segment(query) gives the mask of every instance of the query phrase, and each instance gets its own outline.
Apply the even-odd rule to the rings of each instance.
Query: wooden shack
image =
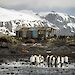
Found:
[[[21,37],[26,38],[27,36],[28,31],[29,29],[25,27],[23,28],[22,28],[16,31],[16,37],[19,37],[17,38]]]
[[[45,27],[47,28],[43,27],[40,27],[42,28],[38,28],[38,38],[40,38],[46,40],[48,38],[50,38],[51,34],[51,33],[55,31],[56,30],[50,27]]]

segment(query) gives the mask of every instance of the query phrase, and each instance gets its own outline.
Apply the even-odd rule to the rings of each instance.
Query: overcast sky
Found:
[[[75,0],[0,0],[0,7],[8,8],[12,9],[23,10],[27,9],[25,10],[29,9],[37,12],[40,11],[46,11],[53,10],[63,12],[69,13],[74,15],[75,13]]]

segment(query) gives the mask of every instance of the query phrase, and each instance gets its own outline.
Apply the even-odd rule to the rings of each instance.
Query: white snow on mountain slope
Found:
[[[15,35],[16,33],[15,34],[16,30],[17,30],[23,27],[52,27],[56,29],[58,28],[54,27],[52,26],[55,26],[44,19],[41,19],[39,16],[35,15],[36,14],[32,11],[29,11],[29,12],[26,10],[21,11],[11,10],[6,9],[2,8],[0,8],[0,27],[5,27],[5,31],[7,28],[10,35]],[[3,30],[0,31],[3,32]],[[7,34],[6,31],[5,33]]]
[[[56,25],[59,29],[59,31],[56,31],[55,34],[59,36],[61,35],[66,36],[71,36],[75,35],[75,17],[64,13],[61,13],[53,11],[51,12],[46,12],[42,13],[44,12],[40,13],[39,12],[39,16],[42,18],[46,19],[46,20],[54,25]]]
[[[35,15],[29,14],[31,13],[25,13],[27,14],[19,12],[14,10],[10,10],[2,8],[0,8],[0,21],[7,21],[20,19],[21,20],[27,20],[32,21],[37,20],[41,20],[41,18],[40,18]]]
[[[75,23],[68,23],[67,26],[69,26],[71,28],[71,32],[75,33]]]
[[[15,36],[15,33],[10,32],[7,28],[6,30],[6,27],[0,27],[0,33],[7,34],[5,35],[13,36],[11,35]]]
[[[51,11],[53,12],[40,12],[39,15],[45,17],[50,14],[58,15],[62,17],[64,20],[69,18],[67,14],[63,13],[58,13],[60,12]]]
[[[36,13],[31,10],[21,10],[18,12],[29,14],[35,15]]]
[[[68,23],[67,26],[69,26],[71,28],[75,28],[75,23]]]

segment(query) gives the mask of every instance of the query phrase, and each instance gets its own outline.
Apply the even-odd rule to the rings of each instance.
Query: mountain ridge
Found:
[[[62,35],[63,36],[74,36],[75,34],[75,17],[64,13],[61,13],[53,11],[52,12],[40,13],[38,14],[40,17],[45,19],[49,22],[57,26],[60,30],[57,32],[54,33],[58,36]]]
[[[10,36],[12,33],[15,37],[16,33],[15,34],[16,29],[19,29],[23,27],[22,25],[24,25],[26,27],[36,27],[34,26],[39,27],[51,27],[56,29],[56,30],[53,34],[57,35],[58,36],[74,36],[75,34],[75,17],[64,13],[55,12],[55,11],[44,13],[34,13],[33,11],[25,10],[18,11],[14,10],[11,10],[3,8],[0,7],[0,28],[1,28],[0,32],[3,32],[4,30],[6,28],[5,32],[5,34],[7,30],[8,34],[10,33]],[[5,28],[1,29],[3,28],[1,27],[5,27]]]
[[[28,13],[26,12],[26,13],[24,11],[9,10],[9,9],[2,8],[0,7],[0,26],[2,29],[1,30],[2,33],[4,31],[7,34],[11,33],[14,34],[14,37],[16,35],[16,28],[17,30],[23,27],[51,27],[52,26],[51,23],[47,22],[45,19],[40,18],[39,16],[35,15],[33,12],[30,12]],[[4,28],[7,28],[4,30]],[[4,27],[4,28],[1,27]],[[7,32],[6,31],[7,30]],[[8,32],[8,33],[7,33]],[[11,34],[10,35],[11,35]]]

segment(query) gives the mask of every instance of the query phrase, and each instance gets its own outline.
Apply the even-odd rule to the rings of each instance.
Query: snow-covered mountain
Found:
[[[0,33],[11,35],[15,35],[14,36],[16,35],[15,31],[23,27],[51,27],[56,29],[57,30],[53,33],[51,34],[56,34],[57,36],[62,35],[71,36],[75,35],[75,17],[70,15],[65,14],[52,11],[53,12],[41,13],[37,14],[30,10],[31,11],[27,10],[18,11],[14,10],[11,10],[3,8],[0,7]]]
[[[26,11],[25,10],[22,10],[22,11],[16,11],[16,10],[8,10],[8,9],[0,8],[0,27],[1,29],[0,30],[2,32],[4,31],[7,34],[8,33],[8,35],[14,35],[15,37],[16,33],[15,33],[16,29],[19,29],[25,26],[25,27],[42,27],[43,26],[43,27],[50,27],[54,25],[46,21],[45,19],[43,19],[36,15],[35,14],[34,12],[31,11],[28,12],[27,10]],[[5,30],[5,31],[4,30]],[[7,31],[8,30],[8,31]]]
[[[64,13],[61,13],[53,11],[51,12],[47,12],[43,13],[43,12],[38,14],[40,17],[46,19],[46,20],[54,25],[56,25],[59,29],[59,31],[56,31],[55,34],[57,35],[61,35],[65,36],[63,35],[67,36],[71,36],[75,35],[75,17]]]

